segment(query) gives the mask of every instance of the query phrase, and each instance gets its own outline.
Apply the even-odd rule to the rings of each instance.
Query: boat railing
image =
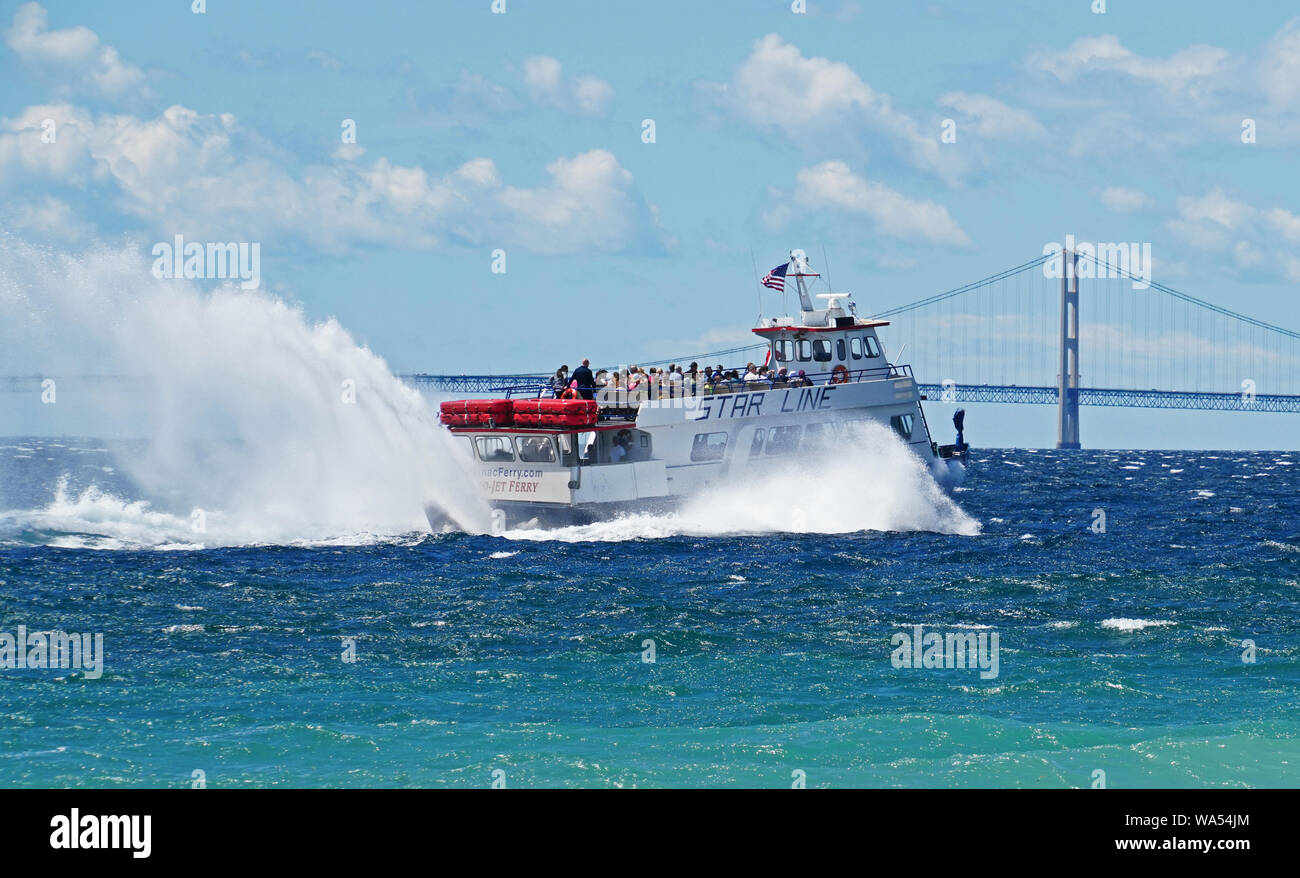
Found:
[[[544,381],[533,384],[510,385],[502,388],[506,399],[510,399],[518,395],[528,398],[549,398],[553,396],[553,390],[549,383]]]
[[[714,383],[702,377],[693,379],[687,376],[680,382],[653,380],[630,387],[603,385],[590,388],[604,415],[622,412],[631,418],[643,402],[746,392],[755,392],[798,387],[886,380],[913,377],[911,365],[887,363],[881,366],[854,369],[808,372],[801,378],[795,374],[785,379],[755,381],[727,380]],[[543,381],[535,384],[519,385],[505,388],[507,398],[516,394],[547,399],[555,394],[551,383]]]

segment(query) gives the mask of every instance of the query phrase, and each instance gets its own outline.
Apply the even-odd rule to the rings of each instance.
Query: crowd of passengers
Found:
[[[700,368],[694,361],[686,369],[676,364],[663,368],[631,366],[626,371],[590,370],[588,359],[570,375],[568,365],[560,367],[549,383],[555,398],[594,399],[605,405],[652,398],[664,399],[814,385],[804,370],[791,371],[784,367],[775,368],[748,363],[743,371],[738,369],[725,370],[721,365]],[[842,376],[833,373],[827,383],[835,383],[847,379],[847,372]]]

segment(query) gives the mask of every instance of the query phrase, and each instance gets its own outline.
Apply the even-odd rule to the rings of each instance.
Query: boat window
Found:
[[[511,461],[515,459],[511,438],[504,436],[481,436],[476,439],[479,456],[482,460],[494,462],[501,461]]]
[[[867,357],[872,358],[881,356],[881,349],[877,340],[874,336],[868,335],[863,338],[867,353]]]
[[[775,427],[771,428],[767,442],[767,454],[771,455],[792,453],[797,450],[802,427],[796,426]]]
[[[831,360],[831,346],[829,341],[824,339],[819,338],[813,342],[813,359],[820,362],[826,362]]]
[[[913,418],[913,414],[893,415],[890,421],[891,426],[898,434],[904,438],[910,439],[912,434]]]
[[[757,428],[754,433],[751,445],[750,453],[751,457],[761,454],[763,448],[766,431],[764,428]]]
[[[517,439],[519,460],[526,462],[554,462],[557,458],[555,446],[551,438],[546,436],[524,436]]]
[[[796,343],[797,359],[801,361],[808,361],[812,358],[810,342],[806,339],[799,339]]]
[[[577,461],[575,436],[570,434],[560,434],[556,437],[559,446],[561,462],[564,466],[577,466]]]
[[[467,454],[471,461],[474,457],[474,449],[473,440],[467,436],[457,437],[455,445],[461,453]]]
[[[792,341],[788,339],[784,339],[774,342],[774,355],[777,361],[782,362],[787,362],[793,359],[794,355],[794,346]]]
[[[819,423],[810,423],[805,426],[805,441],[814,443],[818,441],[822,438],[822,433],[823,425]]]
[[[861,337],[853,336],[850,341],[850,352],[853,359],[861,359],[863,356],[863,346]]]
[[[841,338],[836,341],[836,358],[841,361],[847,360],[845,340]]]
[[[725,452],[728,435],[725,431],[695,434],[691,454],[691,460],[696,462],[707,461],[714,461],[722,459]]]

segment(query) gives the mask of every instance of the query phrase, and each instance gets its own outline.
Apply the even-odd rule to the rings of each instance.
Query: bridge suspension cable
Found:
[[[933,296],[875,314],[872,319],[882,319],[940,302],[1005,279],[1040,266],[1054,255],[1049,254],[1035,259],[1021,265],[962,286]]]
[[[1086,253],[1079,256],[1089,259],[1096,265],[1105,270],[1112,271],[1125,278],[1145,283],[1152,288],[1186,302],[1243,322],[1296,339],[1300,339],[1300,332],[1294,331],[1242,314],[1195,297],[1153,280],[1144,279],[1121,266],[1114,266],[1108,261]]]

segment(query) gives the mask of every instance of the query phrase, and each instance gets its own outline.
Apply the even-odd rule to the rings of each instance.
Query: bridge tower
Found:
[[[1080,449],[1079,426],[1079,298],[1077,265],[1078,255],[1076,251],[1062,249],[1062,263],[1060,330],[1060,355],[1058,379],[1058,435],[1057,448],[1068,449]]]

